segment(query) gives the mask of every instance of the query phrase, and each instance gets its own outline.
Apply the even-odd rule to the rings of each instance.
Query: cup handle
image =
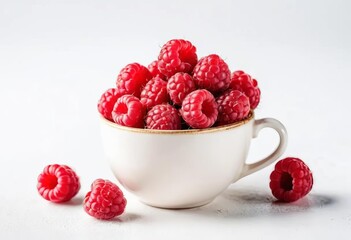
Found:
[[[253,138],[257,137],[260,130],[267,127],[272,128],[279,134],[279,144],[275,150],[268,156],[263,159],[251,164],[249,164],[245,163],[240,176],[239,179],[244,177],[257,171],[269,165],[279,158],[283,153],[285,150],[287,146],[287,139],[288,137],[286,129],[283,124],[279,121],[275,119],[271,118],[265,118],[263,119],[255,120],[253,128]]]

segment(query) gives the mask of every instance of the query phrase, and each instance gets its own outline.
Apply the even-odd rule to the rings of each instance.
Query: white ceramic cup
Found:
[[[274,162],[284,151],[287,145],[287,133],[285,127],[277,120],[270,118],[255,120],[253,112],[248,119],[234,124],[206,129],[178,130],[152,130],[131,128],[120,126],[101,117],[101,126],[104,151],[113,172],[120,183],[130,192],[139,198],[142,202],[152,206],[164,208],[187,208],[200,206],[210,202],[230,185],[239,179],[263,168]],[[266,158],[248,165],[246,161],[250,145],[251,139],[256,137],[261,129],[267,127],[272,128],[278,132],[280,140],[276,149]]]

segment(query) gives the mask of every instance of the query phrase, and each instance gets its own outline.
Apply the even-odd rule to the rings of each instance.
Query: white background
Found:
[[[346,240],[351,233],[350,173],[351,169],[350,111],[351,51],[351,4],[348,0],[312,1],[251,1],[88,1],[49,1],[0,1],[0,177],[0,239],[111,239],[330,239],[336,237]],[[147,65],[156,58],[161,46],[171,38],[186,38],[197,46],[199,57],[215,52],[224,58],[232,70],[243,69],[257,79],[262,92],[261,104],[256,111],[256,117],[274,117],[283,122],[289,132],[289,144],[284,156],[301,157],[313,171],[315,183],[310,195],[292,204],[276,204],[267,185],[272,166],[239,181],[230,187],[212,203],[201,208],[174,211],[151,208],[140,203],[126,192],[128,203],[125,214],[111,221],[97,221],[83,211],[81,203],[93,180],[100,178],[115,180],[104,157],[100,140],[98,115],[96,104],[103,91],[113,86],[119,70],[128,63],[137,62]],[[72,166],[81,178],[82,189],[73,200],[65,204],[52,204],[41,198],[36,191],[36,178],[45,166],[52,163],[63,163]],[[249,162],[261,158],[272,150],[278,139],[273,131],[263,130],[258,140],[253,141]]]

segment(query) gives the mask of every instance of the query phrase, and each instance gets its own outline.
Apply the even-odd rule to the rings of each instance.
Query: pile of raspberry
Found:
[[[131,63],[124,67],[118,75],[115,88],[111,88],[104,92],[98,103],[98,109],[103,117],[120,125],[129,127],[166,130],[176,130],[194,128],[200,129],[229,124],[246,119],[250,112],[256,108],[260,100],[260,90],[255,79],[243,71],[235,71],[231,73],[228,66],[222,58],[215,54],[208,55],[198,60],[195,47],[191,42],[181,39],[175,39],[167,42],[162,48],[157,60],[153,61],[147,68],[137,63]],[[270,182],[269,186],[274,197],[283,202],[293,202],[305,196],[311,191],[313,184],[313,175],[308,166],[300,158],[288,157],[277,162],[270,176]],[[109,220],[124,213],[127,202],[121,189],[111,181],[98,178],[91,185],[91,190],[86,194],[82,204],[86,213],[98,219]],[[80,189],[80,179],[74,170],[66,165],[52,164],[45,167],[38,177],[37,190],[44,199],[56,203],[67,202],[77,195]]]
[[[270,175],[270,182],[269,186],[274,197],[283,202],[294,202],[305,196],[311,191],[313,184],[313,175],[309,168],[301,159],[293,157],[287,157],[277,162],[274,169]],[[42,172],[38,175],[37,189],[40,195],[45,199],[52,202],[57,203],[67,202],[77,195],[80,189],[80,179],[74,170],[70,167],[66,165],[54,164],[46,166]],[[126,207],[127,201],[122,191],[117,185],[110,181],[98,178],[91,185],[91,190],[86,194],[82,204],[86,213],[95,218],[105,220],[111,219],[124,213]]]
[[[46,166],[42,172],[38,175],[37,189],[40,195],[45,199],[51,202],[58,203],[67,202],[77,195],[81,186],[80,179],[74,170],[70,166],[59,164],[51,164]],[[91,190],[86,194],[83,202],[82,203],[84,209],[89,215],[98,219],[106,220],[111,219],[122,214],[124,212],[127,202],[122,191],[117,185],[110,181],[98,178],[91,185]]]
[[[255,109],[259,103],[261,93],[256,80],[242,70],[231,72],[227,64],[220,56],[213,54],[198,59],[195,46],[189,41],[181,39],[173,39],[163,45],[157,59],[146,67],[138,63],[132,63],[125,66],[118,75],[116,82],[116,87],[106,90],[102,95],[98,103],[98,109],[103,117],[120,125],[130,127],[164,130],[197,129],[209,128],[213,126],[220,126],[237,122],[247,118],[251,110]]]

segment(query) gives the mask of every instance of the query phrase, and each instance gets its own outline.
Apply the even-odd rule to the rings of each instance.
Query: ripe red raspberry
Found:
[[[270,187],[273,195],[279,200],[286,202],[290,202],[295,201],[303,197],[309,193],[312,188],[313,182],[313,178],[312,173],[306,164],[299,158],[288,157],[279,161],[278,161],[273,172],[271,173],[270,178]]]
[[[237,90],[231,90],[226,92],[217,98],[218,110],[218,117],[217,121],[218,125],[223,125],[233,123],[237,121],[239,121],[247,117],[250,111],[250,109],[249,98],[243,93]]]
[[[112,121],[112,112],[114,105],[120,96],[122,96],[122,94],[120,94],[116,88],[110,88],[103,93],[98,103],[98,111],[107,119]]]
[[[125,126],[139,128],[143,128],[144,124],[143,119],[145,115],[145,109],[143,105],[138,98],[132,95],[125,95],[121,97],[117,100],[117,101],[112,112],[112,115],[114,122],[120,125]]]
[[[45,167],[42,173],[38,176],[38,180],[37,187],[39,194],[45,199],[52,202],[58,203],[68,201],[75,196],[78,192],[80,188],[80,183],[79,178],[73,170],[69,167],[65,165],[53,164],[54,165],[49,165]]]
[[[154,61],[148,65],[148,69],[150,72],[153,78],[158,77],[164,80],[167,80],[166,76],[159,71],[158,66],[158,61],[156,60]]]
[[[148,109],[149,109],[154,106],[162,103],[166,103],[169,101],[169,97],[167,91],[167,82],[158,77],[156,77],[147,82],[147,83],[142,91],[140,95],[140,100],[143,105]]]
[[[260,101],[260,95],[261,93],[256,80],[254,79],[248,74],[240,70],[238,71],[233,72],[231,79],[230,88],[236,90],[242,91],[248,97],[249,97],[251,109],[255,109],[259,103]]]
[[[146,119],[146,127],[149,129],[170,130],[180,130],[181,128],[181,119],[179,113],[177,109],[168,104],[162,104],[154,106],[147,114]]]
[[[176,73],[176,74],[169,78],[168,82],[167,83],[167,89],[171,99],[175,105],[181,105],[183,100],[188,94],[196,89],[195,84],[193,79],[189,74],[185,73]]]
[[[158,57],[158,67],[159,71],[167,77],[171,77],[173,75],[178,72],[184,72],[191,73],[193,69],[197,62],[196,47],[189,41],[181,39],[174,39],[167,42],[162,48]]]
[[[194,81],[198,88],[203,88],[208,90],[213,93],[217,93],[225,90],[229,87],[230,81],[230,71],[228,66],[217,54],[212,54],[205,57],[201,58],[195,67],[193,73]]]
[[[181,114],[184,120],[190,127],[195,128],[208,128],[212,126],[216,122],[218,114],[217,104],[213,95],[208,91],[204,89],[200,89],[192,92],[187,95],[183,101],[181,110]]]
[[[108,220],[113,218],[116,216],[120,215],[124,212],[125,208],[127,202],[122,192],[117,185],[107,180],[98,179],[93,182],[91,186],[91,190],[86,195],[83,203],[84,209],[88,214],[98,219]]]
[[[148,80],[152,78],[151,74],[147,68],[137,63],[132,63],[127,65],[120,71],[120,72],[117,78],[116,85],[119,92],[123,95],[127,94],[131,94],[137,97],[140,97],[140,94],[142,89],[145,85]]]

